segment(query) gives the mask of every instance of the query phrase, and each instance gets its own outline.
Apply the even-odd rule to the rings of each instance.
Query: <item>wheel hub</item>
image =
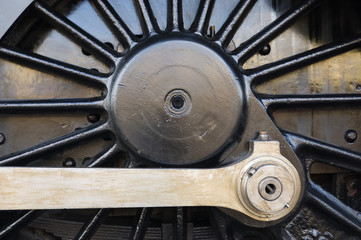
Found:
[[[247,209],[253,218],[270,219],[275,219],[288,215],[292,210],[291,206],[295,206],[300,197],[300,179],[296,169],[291,163],[280,154],[277,156],[272,154],[256,158],[245,167],[240,181],[238,193],[241,201]],[[263,146],[263,142],[258,144],[259,152],[265,151],[267,145]],[[274,147],[273,152],[277,152],[277,147]],[[268,146],[272,145],[271,141]]]
[[[170,40],[149,45],[137,53],[132,55],[118,72],[112,90],[111,111],[114,124],[118,133],[127,146],[140,156],[159,163],[168,164],[191,164],[199,162],[221,153],[226,146],[238,137],[233,135],[245,117],[244,109],[245,99],[244,90],[241,86],[241,77],[228,61],[212,49],[202,44],[190,41],[178,40]]]

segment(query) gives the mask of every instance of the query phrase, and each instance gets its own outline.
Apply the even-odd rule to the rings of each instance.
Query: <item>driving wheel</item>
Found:
[[[161,192],[186,192],[182,187],[170,189],[164,179],[179,178],[179,186],[203,171],[217,171],[217,181],[209,174],[207,187],[192,183],[192,193],[183,203],[174,195],[164,206],[139,197],[124,207],[103,200],[101,209],[92,207],[91,200],[83,205],[59,205],[62,209],[54,209],[52,202],[66,202],[50,192],[38,190],[30,194],[50,197],[38,206],[29,199],[29,209],[19,204],[1,205],[13,196],[1,191],[0,238],[5,239],[316,239],[361,239],[361,142],[358,137],[360,133],[361,92],[361,31],[360,2],[356,0],[339,1],[297,0],[231,0],[227,1],[213,0],[142,0],[126,1],[104,0],[2,1],[0,13],[0,175],[0,188],[5,189],[13,171],[13,177],[22,169],[71,172],[89,174],[88,168],[96,169],[87,184],[95,186],[107,177],[100,170],[131,168],[131,176],[122,175],[125,171],[116,172],[130,187],[124,195],[139,196],[130,192],[156,188]],[[211,190],[220,188],[230,168],[233,175],[234,195],[241,210],[231,205],[207,203],[201,196],[215,196],[214,202],[229,198]],[[18,178],[22,184],[14,192],[37,188],[37,184],[25,184],[35,178],[23,174]],[[73,179],[70,175],[62,181],[52,183],[55,189],[61,189],[65,195]],[[117,191],[115,182],[109,182],[113,188],[102,191],[104,195]],[[153,177],[149,181],[140,175],[146,171]],[[81,199],[75,195],[69,202],[79,203]],[[74,179],[75,188],[81,182]]]

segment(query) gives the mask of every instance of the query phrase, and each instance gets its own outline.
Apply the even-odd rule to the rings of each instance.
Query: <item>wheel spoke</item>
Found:
[[[150,5],[148,0],[134,0],[135,7],[137,11],[138,17],[142,27],[144,36],[148,36],[153,33],[156,32],[160,32],[157,22],[154,16]]]
[[[82,111],[99,110],[103,110],[103,100],[83,99],[73,99],[69,100],[55,99],[51,99],[49,100],[24,100],[4,101],[0,101],[0,111],[2,114],[11,112],[12,113],[37,112],[40,113],[51,111],[56,112],[63,112]]]
[[[289,10],[259,32],[243,43],[232,52],[232,54],[236,54],[239,58],[239,62],[242,64],[249,58],[261,49],[265,45],[285,30],[301,16],[306,12],[312,8],[318,0],[306,0],[308,1],[303,1],[298,5]]]
[[[44,211],[38,210],[30,210],[32,211],[28,211],[24,214],[18,218],[14,221],[4,227],[0,232],[0,238],[3,239],[7,239],[7,237],[11,237],[14,233],[18,233],[20,229],[21,229],[26,226],[41,214]]]
[[[128,48],[132,46],[133,44],[137,39],[114,9],[109,3],[107,0],[92,0],[96,8],[101,14],[108,23],[115,33],[118,39]]]
[[[103,165],[108,162],[120,153],[121,153],[121,151],[119,147],[116,144],[114,145],[105,151],[96,156],[90,163],[85,166],[87,167],[98,167]]]
[[[301,155],[303,154],[307,154],[307,156],[311,156],[314,161],[324,162],[328,164],[347,169],[352,171],[361,172],[361,154],[359,153],[348,150],[314,139],[299,135],[291,132],[283,131],[283,135],[284,135],[286,139],[295,150],[297,154]]]
[[[107,209],[100,209],[88,219],[88,220],[81,228],[74,239],[75,240],[84,240],[91,239],[94,235],[101,224],[109,214],[109,210]]]
[[[259,97],[264,105],[268,108],[271,107],[284,107],[305,106],[319,106],[334,105],[338,104],[340,105],[357,104],[361,104],[361,94],[324,94],[302,95],[275,95],[259,94]]]
[[[149,223],[152,211],[152,208],[143,208],[139,210],[136,217],[137,218],[137,222],[133,227],[130,235],[130,239],[135,240],[139,240],[144,239],[145,234]]]
[[[27,53],[21,50],[10,47],[6,47],[0,46],[0,57],[7,59],[18,64],[23,64],[31,68],[56,74],[58,74],[61,76],[67,77],[71,80],[77,81],[83,83],[91,83],[100,84],[104,86],[107,80],[106,75],[69,64],[53,59],[47,57],[32,53]]]
[[[249,77],[254,81],[255,79],[257,83],[264,82],[297,69],[301,68],[326,59],[343,53],[358,47],[361,47],[361,36],[360,34],[355,37],[335,43],[326,44],[326,45],[289,57],[283,59],[254,69],[246,70],[245,74],[251,76]]]
[[[68,36],[78,43],[87,50],[93,54],[106,62],[106,63],[114,65],[116,61],[116,52],[111,49],[103,43],[98,40],[85,31],[65,17],[57,13],[49,7],[39,2],[35,2],[33,7],[40,15],[43,19],[55,27],[60,31],[64,31]]]
[[[240,26],[256,2],[256,0],[247,0],[243,1],[240,1],[232,12],[229,16],[226,21],[217,33],[216,35],[216,39],[220,41],[223,47],[227,47],[230,42],[234,36]]]
[[[339,224],[343,224],[351,229],[355,230],[359,233],[361,233],[361,222],[360,213],[354,210],[343,203],[331,194],[324,190],[319,186],[311,182],[307,189],[308,196],[307,200],[308,200],[312,207],[314,207],[328,215],[327,217],[331,217],[335,219]]]
[[[201,33],[202,35],[206,35],[207,34],[207,30],[212,12],[213,7],[215,2],[214,0],[201,0],[199,6],[196,16],[190,28],[191,31]]]
[[[186,240],[187,238],[187,208],[183,207],[177,207],[176,210],[175,227],[176,225],[176,239],[179,240]]]
[[[30,162],[36,158],[42,155],[52,152],[70,145],[78,143],[84,140],[98,136],[107,132],[107,124],[100,125],[92,126],[79,130],[78,130],[60,137],[47,141],[43,143],[9,155],[5,156],[0,159],[0,166],[14,166],[22,164],[26,164]]]
[[[168,0],[168,4],[167,5],[168,10],[167,25],[168,23],[167,30],[169,31],[183,29],[184,26],[183,25],[182,0]]]

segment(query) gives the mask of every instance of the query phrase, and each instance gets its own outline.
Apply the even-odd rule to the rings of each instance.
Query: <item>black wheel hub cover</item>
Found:
[[[242,77],[233,65],[234,61],[223,56],[222,52],[198,42],[185,40],[169,39],[150,44],[130,56],[125,64],[119,69],[112,87],[111,99],[112,117],[116,130],[126,145],[140,156],[153,161],[164,164],[180,165],[197,163],[222,153],[226,146],[237,139],[241,133],[239,129],[245,119],[245,113],[244,108],[246,95],[242,86]]]

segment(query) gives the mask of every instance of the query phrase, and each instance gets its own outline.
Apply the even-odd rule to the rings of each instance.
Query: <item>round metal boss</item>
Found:
[[[179,165],[196,163],[210,158],[218,154],[234,139],[234,134],[242,125],[240,124],[247,114],[244,107],[246,96],[240,80],[241,76],[237,75],[236,68],[217,51],[201,43],[183,40],[171,40],[152,43],[129,57],[117,74],[112,90],[110,117],[114,125],[118,135],[122,137],[122,141],[136,154],[142,157],[159,163]]]
[[[281,195],[282,191],[282,185],[280,181],[276,178],[272,177],[267,177],[261,181],[258,188],[259,192],[260,195],[266,200],[272,201],[275,200]]]
[[[251,161],[246,165],[240,178],[238,194],[241,201],[246,209],[257,219],[261,219],[266,218],[270,220],[279,218],[286,215],[290,212],[297,202],[299,193],[299,177],[295,168],[285,160],[275,157],[270,156],[268,157],[260,157]]]
[[[192,104],[191,99],[189,95],[186,91],[180,89],[176,89],[168,93],[165,99],[164,104],[165,109],[168,113],[169,114],[174,117],[182,117],[188,114],[192,108]]]

